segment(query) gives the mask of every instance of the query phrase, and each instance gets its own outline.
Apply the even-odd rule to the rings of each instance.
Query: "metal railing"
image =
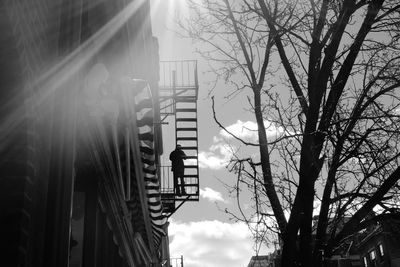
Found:
[[[185,171],[185,175],[189,177],[185,177],[185,189],[187,194],[191,196],[190,200],[193,200],[193,196],[194,197],[199,194],[198,190],[199,190],[197,183],[198,185],[198,170],[190,167],[196,165],[184,165],[186,166]],[[160,177],[161,183],[160,181],[161,189],[161,194],[174,194],[174,183],[173,174],[171,170],[171,166],[159,166],[160,170]],[[190,176],[194,176],[196,177],[192,178]]]
[[[161,193],[174,193],[173,175],[171,170],[171,166],[160,166],[161,174]]]
[[[160,91],[160,97],[166,97],[171,96],[175,94],[179,96],[192,97],[198,98],[198,83],[197,64],[197,60],[184,60],[182,61],[160,61],[160,79],[159,83]]]
[[[193,87],[198,85],[197,68],[197,60],[183,60],[181,61],[160,61],[160,81],[159,83],[160,87],[172,87],[174,84],[177,88],[182,87]],[[175,73],[175,77],[173,77],[172,73]]]

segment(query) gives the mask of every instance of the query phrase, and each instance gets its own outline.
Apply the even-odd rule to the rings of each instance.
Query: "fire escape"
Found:
[[[185,188],[185,193],[178,196],[174,190],[173,177],[170,166],[162,166],[161,171],[161,195],[164,208],[164,213],[168,216],[172,215],[180,206],[187,201],[199,201],[199,175],[198,152],[198,132],[197,109],[198,88],[197,61],[191,60],[185,61],[168,61],[160,62],[160,82],[159,86],[160,90],[160,113],[162,122],[174,119],[175,142],[174,147],[179,143],[187,156],[185,163],[185,172],[184,176]],[[164,142],[169,141],[164,139]]]

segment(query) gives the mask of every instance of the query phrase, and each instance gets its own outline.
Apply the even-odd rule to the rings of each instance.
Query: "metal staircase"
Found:
[[[199,175],[198,152],[198,132],[197,109],[198,88],[197,67],[197,61],[167,61],[165,62],[160,62],[160,113],[163,121],[170,117],[174,117],[175,131],[175,145],[180,144],[187,157],[185,161],[185,173],[184,177],[186,194],[178,195],[174,194],[173,175],[169,166],[162,166],[161,170],[161,195],[165,213],[169,216],[173,213],[186,201],[199,201]]]

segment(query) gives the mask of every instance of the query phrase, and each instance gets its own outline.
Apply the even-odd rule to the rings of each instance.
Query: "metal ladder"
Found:
[[[193,201],[197,201],[199,197],[199,175],[198,152],[198,139],[197,106],[197,99],[193,97],[180,96],[175,98],[175,124],[176,144],[180,144],[187,157],[185,161],[185,173],[184,177],[186,194],[182,195],[183,198],[190,197],[186,200]],[[184,90],[190,90],[189,88]]]

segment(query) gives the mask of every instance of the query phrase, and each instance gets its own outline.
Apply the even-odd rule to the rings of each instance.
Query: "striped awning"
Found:
[[[162,207],[160,189],[160,184],[155,162],[154,126],[153,120],[154,122],[153,104],[151,92],[149,86],[145,86],[141,91],[136,94],[135,99],[135,107],[139,137],[139,144],[140,148],[145,187],[149,212],[151,219],[153,235],[156,248],[160,245],[161,240],[165,233],[163,229],[166,219],[162,214]]]

